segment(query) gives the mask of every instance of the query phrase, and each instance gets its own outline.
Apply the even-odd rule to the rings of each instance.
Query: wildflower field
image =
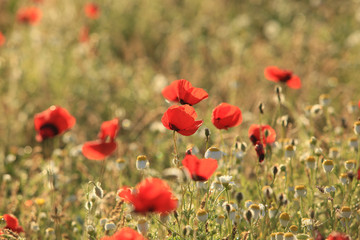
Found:
[[[0,239],[69,239],[116,240],[263,239],[280,240],[313,239],[347,240],[360,238],[360,84],[358,79],[360,66],[360,0],[272,0],[220,1],[182,0],[100,0],[91,2],[83,0],[0,0]]]

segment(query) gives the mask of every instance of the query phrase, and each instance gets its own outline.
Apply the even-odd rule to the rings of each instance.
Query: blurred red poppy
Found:
[[[8,229],[9,229],[14,232],[19,233],[24,232],[23,228],[20,226],[17,218],[11,214],[4,214],[3,217],[6,222],[6,224],[5,228]]]
[[[4,35],[3,36],[2,32],[0,32],[0,47],[4,45],[6,41],[6,39]]]
[[[101,240],[147,240],[143,236],[136,231],[130,228],[126,227],[124,227],[111,236],[106,236],[101,238]]]
[[[40,9],[32,6],[33,7],[24,7],[19,9],[17,13],[17,19],[19,22],[28,24],[32,25],[36,25],[40,21],[42,17],[42,13]]]
[[[156,178],[148,178],[139,183],[133,191],[126,187],[121,188],[119,192],[119,197],[125,201],[131,203],[134,207],[134,212],[144,214],[153,212],[160,213],[168,213],[173,211],[177,208],[178,200],[174,197],[168,184],[164,181],[160,179]]]
[[[256,124],[252,124],[249,129],[248,132],[249,139],[250,139],[254,146],[258,141],[266,145],[274,142],[276,138],[276,133],[274,129],[268,125],[263,125],[261,126]],[[260,130],[261,128],[261,132],[260,134]],[[260,141],[260,137],[261,135],[261,139]]]
[[[216,170],[218,166],[217,160],[211,158],[203,159],[199,159],[194,155],[186,155],[184,159],[183,158],[182,163],[185,167],[190,173],[191,176],[194,181],[207,181]]]
[[[182,104],[194,105],[196,104],[202,100],[208,98],[208,94],[206,91],[201,88],[196,88],[192,86],[192,84],[188,81],[184,79],[180,79],[180,80],[173,81],[169,86],[165,87],[162,91],[163,96],[169,101],[178,102]]]
[[[212,122],[216,128],[221,129],[229,129],[227,128],[238,126],[242,121],[242,114],[240,109],[236,106],[231,105],[227,103],[222,103],[219,105],[213,110],[212,115]]]
[[[327,240],[350,240],[350,237],[344,233],[334,232],[332,233],[328,236]]]
[[[257,154],[258,158],[258,159],[260,163],[264,161],[265,157],[265,153],[263,145],[259,140],[255,145],[255,150]]]
[[[50,108],[42,112],[35,115],[34,120],[35,130],[37,131],[36,140],[38,141],[42,141],[46,139],[54,137],[63,133],[73,127],[76,123],[76,119],[65,109],[61,107],[57,106],[51,106]]]
[[[84,156],[91,160],[103,160],[108,156],[112,154],[116,149],[117,145],[115,141],[115,138],[119,129],[119,123],[118,119],[114,119],[112,120],[103,122],[101,126],[100,133],[98,134],[99,140],[91,141],[84,143],[83,147],[82,148],[82,152]]]
[[[188,105],[177,106],[175,105],[170,107],[167,110],[164,114],[161,120],[163,124],[167,129],[176,131],[180,134],[184,135],[185,136],[189,136],[195,133],[202,124],[204,122],[201,120],[196,121],[197,115],[194,108]]]
[[[116,117],[115,119],[108,121],[103,122],[100,129],[100,132],[98,136],[101,140],[105,141],[108,136],[110,139],[110,141],[114,141],[115,138],[119,129],[119,121]]]
[[[357,173],[357,180],[360,180],[360,168],[359,166]]]
[[[294,89],[298,89],[301,88],[301,81],[299,77],[295,75],[290,71],[281,69],[275,66],[270,66],[265,68],[264,74],[267,79],[274,82],[279,82],[286,83],[287,86]]]
[[[91,19],[97,19],[100,15],[100,9],[98,5],[94,3],[87,3],[84,7],[84,11],[86,16]]]
[[[84,43],[89,41],[89,28],[85,26],[81,28],[79,33],[78,40],[79,38],[79,42]]]

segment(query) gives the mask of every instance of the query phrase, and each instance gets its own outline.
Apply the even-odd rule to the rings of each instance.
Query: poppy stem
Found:
[[[178,168],[179,168],[179,160],[177,148],[176,139],[176,132],[174,129],[173,134],[174,149],[174,153],[175,155],[176,161],[175,161]]]

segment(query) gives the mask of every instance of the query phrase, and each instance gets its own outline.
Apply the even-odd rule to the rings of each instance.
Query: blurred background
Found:
[[[209,94],[209,98],[196,106],[200,120],[204,118],[204,125],[212,129],[211,110],[222,101],[239,106],[244,113],[244,122],[236,134],[246,135],[248,125],[256,121],[257,107],[260,102],[264,103],[270,119],[272,115],[275,84],[265,79],[263,71],[266,66],[272,65],[291,70],[302,79],[303,87],[299,90],[287,89],[285,96],[295,110],[303,112],[306,106],[317,103],[319,95],[323,93],[330,94],[335,111],[339,114],[347,114],[344,104],[357,100],[360,86],[358,82],[360,57],[360,1],[314,0],[295,1],[283,0],[212,1],[190,0],[111,0],[93,1],[98,7],[97,16],[92,18],[85,15],[84,6],[89,2],[66,0],[0,0],[0,30],[7,40],[0,48],[0,137],[1,152],[6,155],[13,146],[36,145],[33,116],[53,105],[61,105],[77,118],[77,125],[72,131],[78,143],[95,138],[102,121],[117,117],[123,122],[119,137],[123,145],[118,154],[123,155],[131,146],[141,153],[157,147],[156,143],[172,137],[162,126],[160,120],[162,115],[168,106],[161,94],[162,88],[177,79],[188,79],[194,86],[204,88]],[[16,19],[19,8],[35,6],[42,12],[42,18],[35,24],[27,24]]]

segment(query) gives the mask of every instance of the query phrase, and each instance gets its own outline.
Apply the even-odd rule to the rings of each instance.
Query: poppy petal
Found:
[[[177,102],[179,101],[178,95],[178,84],[180,80],[177,80],[173,82],[168,86],[166,87],[162,90],[162,96],[163,94],[164,98],[170,101]]]
[[[112,154],[116,149],[117,145],[115,142],[108,142],[108,143],[97,140],[93,141],[87,142],[83,145],[82,150],[83,155],[87,158],[91,160],[103,160],[108,156]]]
[[[119,121],[118,119],[114,119],[112,120],[103,122],[101,126],[99,136],[98,136],[101,140],[105,140],[107,136],[108,137],[109,137],[112,142],[116,136],[119,129]]]
[[[295,89],[300,89],[301,87],[301,81],[299,77],[295,75],[294,75],[285,83],[289,86],[288,87]]]

